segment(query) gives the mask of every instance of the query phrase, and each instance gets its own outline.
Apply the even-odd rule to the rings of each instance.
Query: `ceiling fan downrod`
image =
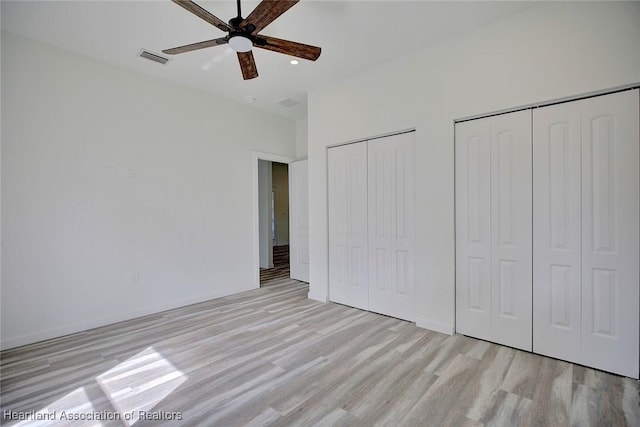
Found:
[[[229,20],[229,24],[232,28],[237,29],[238,29],[243,20],[241,13],[241,0],[237,0],[237,16]]]

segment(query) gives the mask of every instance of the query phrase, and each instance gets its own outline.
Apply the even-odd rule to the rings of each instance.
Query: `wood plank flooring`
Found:
[[[459,335],[449,336],[415,327],[411,323],[331,303],[325,305],[307,299],[308,285],[297,281],[280,279],[277,283],[247,292],[3,352],[0,356],[0,392],[3,423],[8,425],[209,426],[532,426],[640,426],[639,386],[637,381]],[[11,420],[20,415],[31,417],[29,421]],[[35,421],[49,416],[54,420]]]

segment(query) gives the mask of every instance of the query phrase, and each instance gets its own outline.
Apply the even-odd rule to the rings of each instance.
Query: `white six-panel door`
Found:
[[[456,156],[456,330],[461,333],[531,351],[532,340],[531,309],[531,238],[531,111],[520,111],[456,124],[455,152]]]
[[[368,272],[367,157],[367,142],[361,142],[328,149],[329,241],[329,297],[331,301],[367,310],[369,309]]]
[[[309,237],[308,184],[308,160],[303,160],[296,162],[290,163],[288,171],[289,179],[290,233],[290,277],[299,281],[309,282]]]
[[[369,274],[369,310],[411,321],[414,321],[414,295],[415,281],[414,262],[415,210],[414,133],[410,132],[368,141],[368,150]]]

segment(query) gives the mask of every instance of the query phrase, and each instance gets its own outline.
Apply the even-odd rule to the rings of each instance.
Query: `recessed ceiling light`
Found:
[[[294,59],[290,61],[290,64],[295,65],[299,64],[299,61]]]

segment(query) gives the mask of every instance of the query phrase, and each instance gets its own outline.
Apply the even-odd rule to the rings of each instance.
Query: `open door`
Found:
[[[299,281],[309,282],[309,232],[308,185],[308,160],[303,160],[289,164],[289,207],[290,211],[289,215],[290,223],[290,277]]]

